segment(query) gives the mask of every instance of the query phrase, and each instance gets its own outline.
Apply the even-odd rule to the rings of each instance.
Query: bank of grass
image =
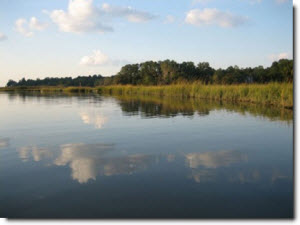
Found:
[[[109,86],[99,87],[99,92],[104,94],[121,95],[142,95],[165,96],[187,98],[197,98],[213,100],[219,100],[235,102],[245,102],[258,103],[266,105],[273,105],[282,106],[288,108],[293,108],[293,83],[280,83],[258,84],[223,85],[203,85],[199,83],[193,83],[191,84],[181,84],[161,86],[139,86],[125,85]]]
[[[178,84],[159,86],[143,86],[125,85],[103,86],[91,88],[92,87],[23,87],[1,88],[0,91],[37,91],[43,93],[54,92],[77,93],[96,93],[114,95],[161,96],[187,98],[194,98],[214,100],[219,100],[235,102],[242,102],[257,103],[265,105],[275,105],[289,108],[293,107],[293,83],[280,83],[258,84],[221,85],[204,85],[195,81],[195,83],[185,84]]]
[[[44,86],[40,86],[38,87],[6,87],[0,88],[0,91],[5,92],[31,92],[50,93],[93,93],[98,93],[98,88],[86,87],[56,87]]]

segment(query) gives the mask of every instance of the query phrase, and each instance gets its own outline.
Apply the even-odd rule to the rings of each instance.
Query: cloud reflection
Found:
[[[103,126],[108,120],[108,118],[107,117],[102,115],[95,112],[81,112],[80,115],[82,121],[86,124],[92,125],[97,129],[101,129]]]
[[[98,157],[101,157],[101,154],[112,149],[112,145],[94,144],[89,144],[80,143],[76,144],[66,144],[61,146],[61,154],[54,162],[55,165],[62,166],[69,164],[72,171],[71,177],[76,180],[80,183],[85,183],[91,179],[95,180],[97,173],[96,161]]]
[[[64,166],[68,164],[72,171],[71,175],[72,179],[76,180],[80,183],[85,183],[91,180],[96,180],[97,174],[105,176],[109,176],[123,174],[131,174],[136,171],[144,169],[153,161],[153,157],[146,155],[141,154],[118,157],[109,156],[109,152],[114,149],[112,145],[96,144],[89,144],[79,143],[77,144],[67,144],[61,146],[61,155],[55,159],[54,164],[60,166]]]
[[[247,161],[247,156],[244,154],[237,151],[231,150],[227,151],[212,152],[198,153],[190,153],[186,155],[186,159],[188,164],[190,168],[197,168],[201,166],[205,167],[206,168],[217,168],[231,165],[232,164],[240,162]]]
[[[188,177],[193,179],[196,183],[210,182],[214,181],[218,179],[222,170],[219,168],[228,167],[236,163],[247,162],[247,155],[242,153],[238,151],[231,150],[214,152],[194,153],[190,153],[185,156],[188,167],[192,169]],[[228,178],[232,180],[232,177]],[[222,177],[225,175],[223,173]]]
[[[18,150],[19,156],[22,160],[23,161],[28,161],[29,158],[32,157],[34,161],[38,162],[39,161],[45,158],[48,158],[52,156],[52,152],[49,149],[45,148],[41,148],[34,146],[28,146],[26,147],[22,147],[19,149]]]
[[[0,148],[5,148],[9,146],[9,138],[0,138]]]

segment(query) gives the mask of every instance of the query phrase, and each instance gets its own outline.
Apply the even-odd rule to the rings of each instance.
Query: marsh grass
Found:
[[[96,93],[114,95],[163,96],[185,98],[195,98],[213,100],[218,100],[234,102],[244,102],[257,103],[265,105],[275,105],[289,108],[293,108],[293,83],[279,83],[257,84],[222,85],[204,85],[198,82],[193,83],[187,83],[159,86],[144,86],[122,85],[93,87],[24,87],[0,88],[0,91],[8,91],[12,92],[27,91],[37,91],[42,93],[53,92],[76,93]]]
[[[180,84],[164,86],[138,86],[126,85],[108,86],[98,87],[99,93],[117,95],[138,95],[161,96],[165,96],[185,98],[196,98],[214,100],[219,100],[235,102],[245,102],[258,103],[266,105],[275,105],[289,108],[293,107],[293,84],[289,83],[280,83],[258,84],[225,85],[205,85],[196,82],[191,84]]]

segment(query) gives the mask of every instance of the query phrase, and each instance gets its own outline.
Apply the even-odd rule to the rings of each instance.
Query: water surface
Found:
[[[256,105],[201,101],[193,99],[181,99],[119,96],[115,97],[92,95],[8,94],[0,93],[0,181],[1,185],[0,198],[0,216],[11,218],[289,218],[293,217],[293,111]]]

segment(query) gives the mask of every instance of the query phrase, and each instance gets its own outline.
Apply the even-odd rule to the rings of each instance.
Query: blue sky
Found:
[[[23,77],[27,78],[73,76],[94,74],[111,75],[119,71],[122,65],[150,60],[174,59],[179,62],[186,61],[202,62],[207,61],[215,68],[225,68],[231,65],[236,65],[243,67],[263,65],[269,67],[272,61],[282,58],[292,58],[293,52],[293,6],[291,0],[144,0],[45,0],[41,1],[31,0],[0,0],[0,86],[4,86],[9,79],[19,80]]]

